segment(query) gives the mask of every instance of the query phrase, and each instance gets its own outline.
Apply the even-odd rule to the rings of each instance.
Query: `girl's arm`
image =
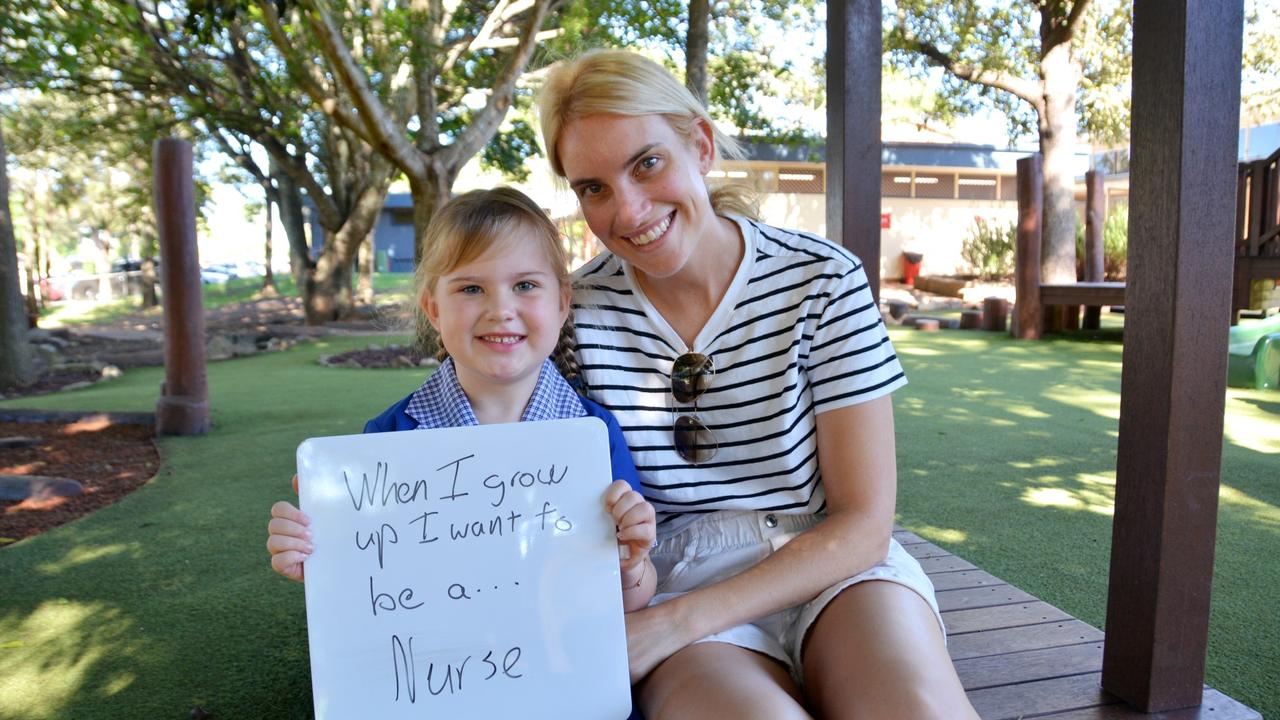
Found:
[[[896,501],[896,465],[892,405],[888,395],[867,402],[824,412],[817,416],[818,461],[826,496],[828,519],[796,537],[760,563],[735,576],[628,616],[628,641],[633,681],[642,677],[668,657],[695,640],[808,601],[838,581],[851,577],[881,562],[887,556]]]

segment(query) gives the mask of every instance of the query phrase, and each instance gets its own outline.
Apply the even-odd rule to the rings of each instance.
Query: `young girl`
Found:
[[[638,485],[635,469],[615,418],[605,409],[575,392],[548,357],[552,354],[569,366],[572,327],[567,325],[570,289],[566,255],[559,234],[544,212],[526,196],[508,187],[462,194],[441,207],[433,217],[425,241],[426,253],[415,274],[416,304],[439,334],[445,362],[421,387],[366,424],[365,433],[592,416],[602,419],[608,428],[613,482],[607,489],[604,502],[618,529],[617,538],[629,551],[621,562],[624,611],[646,607],[654,592],[656,574],[647,555],[656,535],[654,509],[635,489]],[[303,580],[305,560],[313,550],[306,515],[283,500],[272,506],[267,545],[273,569],[292,580]]]

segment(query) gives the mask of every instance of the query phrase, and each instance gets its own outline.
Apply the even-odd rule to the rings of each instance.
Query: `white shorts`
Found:
[[[651,604],[659,603],[738,574],[760,562],[797,535],[825,519],[825,515],[803,515],[747,511],[720,511],[703,516],[670,537],[662,538],[650,554],[658,574],[657,592]],[[882,562],[855,576],[836,583],[808,602],[703,638],[696,642],[723,642],[757,651],[781,662],[798,681],[802,647],[807,631],[825,607],[844,589],[860,582],[876,580],[893,582],[910,588],[927,601],[945,634],[932,584],[918,562],[892,537],[887,556]]]

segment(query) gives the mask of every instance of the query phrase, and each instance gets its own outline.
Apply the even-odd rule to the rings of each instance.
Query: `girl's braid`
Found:
[[[559,339],[551,358],[562,376],[582,395],[586,395],[586,386],[585,379],[581,374],[580,367],[576,355],[577,345],[572,314],[571,313],[562,327]]]

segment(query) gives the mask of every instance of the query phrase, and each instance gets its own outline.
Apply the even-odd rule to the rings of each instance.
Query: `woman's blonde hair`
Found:
[[[536,240],[551,266],[561,289],[569,286],[568,255],[559,231],[543,209],[525,194],[508,187],[498,187],[486,190],[474,190],[454,197],[435,211],[425,233],[423,254],[414,275],[414,300],[418,312],[422,312],[425,300],[434,290],[439,279],[462,265],[478,258],[491,249],[518,236],[517,230],[528,230]],[[577,375],[577,365],[572,359],[576,348],[571,320],[567,319],[553,357],[562,373],[569,378]],[[448,355],[441,343],[436,354],[441,361]]]
[[[742,159],[744,154],[739,144],[716,126],[706,109],[672,74],[656,62],[630,51],[602,49],[587,52],[552,68],[538,94],[539,115],[545,151],[554,173],[565,178],[565,171],[559,155],[558,141],[565,126],[575,119],[602,114],[626,116],[647,115],[663,115],[678,134],[691,139],[700,120],[712,130],[717,162],[723,158]],[[719,214],[731,213],[755,218],[758,213],[748,193],[741,187],[729,185],[709,189],[713,209]]]

